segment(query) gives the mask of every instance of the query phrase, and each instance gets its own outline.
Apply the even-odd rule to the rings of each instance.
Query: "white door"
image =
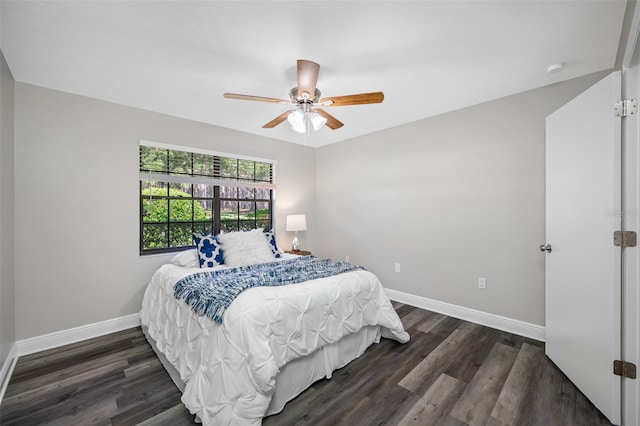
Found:
[[[546,354],[613,424],[620,424],[620,378],[612,374],[612,362],[620,357],[620,248],[613,246],[613,233],[620,228],[621,160],[620,145],[621,119],[614,116],[614,103],[621,98],[620,73],[614,72],[546,118],[546,243],[550,244],[552,250],[546,254]]]

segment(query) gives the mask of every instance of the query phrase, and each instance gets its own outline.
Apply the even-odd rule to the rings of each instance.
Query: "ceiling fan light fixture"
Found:
[[[325,118],[317,112],[313,111],[315,112],[310,113],[310,120],[313,127],[315,131],[317,131],[325,125],[327,121],[327,119]]]
[[[300,110],[299,109],[290,113],[287,118],[289,124],[293,126],[303,124],[304,120],[304,113]]]
[[[293,130],[299,133],[306,133],[307,127],[311,128],[315,131],[317,131],[325,125],[327,121],[327,119],[315,111],[303,111],[301,108],[292,112],[286,117]]]
[[[300,110],[295,110],[288,115],[287,119],[293,130],[299,133],[304,133],[305,131],[304,112]]]

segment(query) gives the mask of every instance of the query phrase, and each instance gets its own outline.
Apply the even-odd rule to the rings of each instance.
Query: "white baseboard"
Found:
[[[447,303],[390,289],[385,289],[386,294],[390,299],[424,309],[454,317],[512,333],[540,341],[545,341],[545,327],[473,309]]]
[[[5,392],[8,385],[9,381],[17,360],[17,343],[14,343],[7,357],[4,362],[0,371],[0,403],[2,400]]]
[[[22,356],[62,346],[80,341],[139,326],[140,322],[139,313],[133,314],[96,323],[90,324],[35,337],[17,341],[17,352],[18,356]]]

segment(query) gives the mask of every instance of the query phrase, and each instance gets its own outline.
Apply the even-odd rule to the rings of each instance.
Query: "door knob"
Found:
[[[540,251],[543,252],[551,253],[552,251],[552,246],[549,244],[544,245],[544,244],[539,246]]]

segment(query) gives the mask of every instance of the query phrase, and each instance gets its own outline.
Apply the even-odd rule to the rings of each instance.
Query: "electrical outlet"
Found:
[[[350,256],[346,255],[348,256],[345,256],[345,262],[350,262]]]
[[[479,277],[478,280],[478,288],[481,289],[486,289],[486,278],[482,277]]]
[[[400,263],[395,263],[395,267],[394,269],[396,273],[400,273],[401,269]]]

